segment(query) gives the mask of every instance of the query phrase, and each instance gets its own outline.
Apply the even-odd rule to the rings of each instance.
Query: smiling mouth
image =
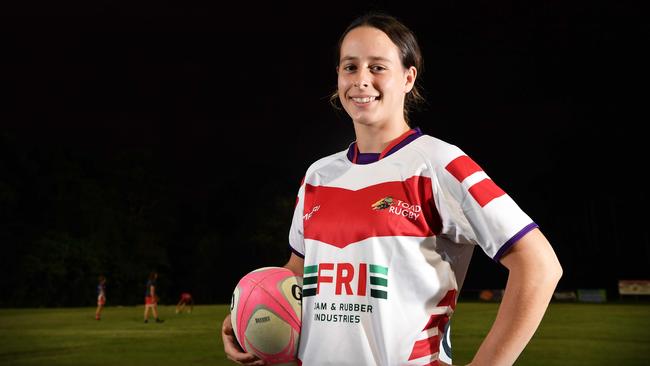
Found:
[[[374,96],[370,97],[351,97],[352,101],[357,102],[355,103],[366,104],[372,102],[379,99],[379,97],[377,96]]]

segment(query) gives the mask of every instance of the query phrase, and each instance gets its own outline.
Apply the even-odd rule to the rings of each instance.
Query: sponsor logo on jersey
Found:
[[[322,291],[333,288],[335,295],[340,296],[344,295],[370,297],[381,299],[388,299],[388,267],[375,264],[361,263],[356,264],[344,262],[338,263],[333,263],[332,262],[306,266],[304,268],[302,296],[306,297],[318,295]]]
[[[371,205],[374,211],[375,210],[381,210],[389,208],[393,203],[393,198],[390,196],[386,196],[388,197],[383,198]]]
[[[417,220],[421,213],[422,209],[420,205],[411,204],[398,199],[394,199],[391,195],[381,199],[372,204],[371,206],[373,210],[383,210],[388,209],[388,212],[400,216],[405,217],[413,221]]]
[[[305,220],[309,220],[320,208],[320,205],[317,205],[313,207],[311,211],[303,216],[304,221]]]

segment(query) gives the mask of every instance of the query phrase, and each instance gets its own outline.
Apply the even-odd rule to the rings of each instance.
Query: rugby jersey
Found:
[[[436,365],[438,358],[449,361],[441,350],[443,333],[450,321],[475,245],[497,261],[518,239],[537,226],[503,190],[499,188],[481,168],[458,147],[412,129],[396,139],[372,162],[362,162],[355,143],[348,149],[316,161],[308,169],[300,188],[289,235],[291,249],[304,259],[302,326],[298,359],[305,365]]]

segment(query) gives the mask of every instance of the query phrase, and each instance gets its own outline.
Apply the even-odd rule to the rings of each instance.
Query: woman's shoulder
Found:
[[[320,158],[310,164],[307,170],[307,173],[315,171],[323,168],[333,164],[345,163],[347,159],[346,155],[347,153],[347,148],[346,150],[340,151]]]
[[[413,147],[419,151],[429,160],[436,165],[446,165],[453,160],[461,156],[466,155],[459,147],[454,144],[433,136],[424,134],[413,142]]]
[[[429,146],[433,148],[443,149],[456,148],[456,145],[441,138],[437,137],[428,134],[424,134],[416,140],[422,144]]]

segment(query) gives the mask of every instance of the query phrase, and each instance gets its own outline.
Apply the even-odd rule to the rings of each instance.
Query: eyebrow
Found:
[[[373,61],[378,61],[391,62],[391,60],[387,58],[378,56],[370,56],[372,57],[368,57]],[[358,57],[350,56],[346,56],[342,58],[341,58],[340,62],[348,61],[350,60],[354,61],[359,59]]]

